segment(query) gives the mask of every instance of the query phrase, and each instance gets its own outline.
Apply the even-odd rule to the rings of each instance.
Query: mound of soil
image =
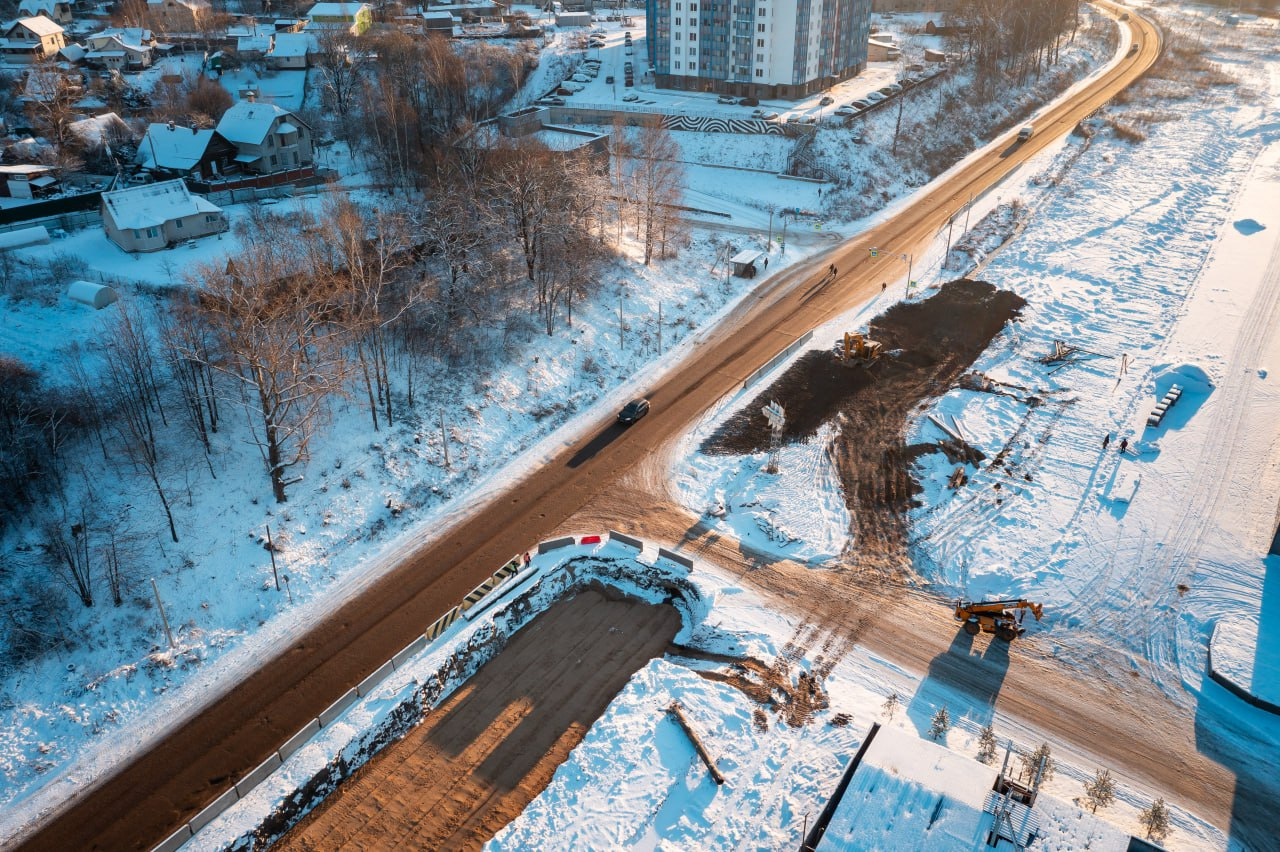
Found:
[[[760,409],[774,399],[785,408],[787,417],[783,440],[790,442],[811,437],[825,423],[836,420],[840,431],[831,448],[854,525],[855,559],[861,566],[890,570],[905,566],[905,512],[912,507],[918,487],[910,476],[911,463],[922,452],[936,447],[906,447],[903,438],[907,417],[922,401],[941,395],[955,383],[1009,321],[1017,317],[1026,303],[1021,297],[982,281],[962,279],[945,284],[926,301],[897,304],[871,322],[868,337],[883,344],[887,353],[869,368],[844,366],[830,351],[810,352],[704,442],[702,451],[709,454],[747,454],[768,450],[770,434]]]

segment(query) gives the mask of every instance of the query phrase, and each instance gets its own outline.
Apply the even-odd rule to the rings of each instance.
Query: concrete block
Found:
[[[318,718],[321,727],[327,727],[358,699],[358,695],[356,689],[351,689],[322,712]]]
[[[382,682],[387,676],[393,672],[394,668],[392,661],[389,660],[375,671],[369,675],[357,686],[356,691],[358,695],[362,697],[366,695]]]
[[[395,655],[392,659],[393,666],[398,669],[404,665],[411,659],[427,647],[429,643],[427,638],[424,634],[416,639]]]
[[[221,795],[191,819],[189,825],[193,834],[197,833],[225,811],[238,800],[237,792],[233,786]]]
[[[238,795],[241,799],[283,764],[279,752],[274,752],[261,764],[236,783],[235,788]]]
[[[574,537],[570,536],[557,539],[541,542],[538,547],[538,553],[543,554],[553,550],[576,544]]]
[[[638,551],[643,551],[644,544],[642,540],[620,533],[616,531],[610,530],[608,534],[610,541],[616,541],[634,548]]]
[[[319,719],[313,719],[281,746],[278,752],[282,760],[286,760],[306,743],[312,737],[322,729]]]
[[[659,548],[658,552],[659,558],[664,558],[688,568],[693,569],[693,564],[692,560],[679,554],[665,548]]]
[[[164,840],[153,849],[153,852],[175,852],[189,839],[193,836],[191,828],[189,824],[185,824]]]

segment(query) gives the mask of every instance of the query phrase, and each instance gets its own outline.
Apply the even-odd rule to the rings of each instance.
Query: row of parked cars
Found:
[[[917,77],[908,75],[903,77],[897,82],[888,85],[859,99],[837,108],[833,114],[840,117],[852,117],[870,109],[877,104],[888,99],[901,94],[925,81],[927,77],[921,76]],[[822,102],[827,103],[831,102],[829,98],[824,98]]]

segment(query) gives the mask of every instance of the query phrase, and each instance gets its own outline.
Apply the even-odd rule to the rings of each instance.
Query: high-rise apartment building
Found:
[[[834,83],[853,76],[865,68],[872,0],[647,0],[647,47],[658,87],[773,98],[797,98],[826,88]]]

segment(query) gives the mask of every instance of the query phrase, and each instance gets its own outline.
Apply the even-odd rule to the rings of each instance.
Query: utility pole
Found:
[[[619,342],[620,350],[625,350],[624,327],[623,300],[622,295],[619,295],[618,309],[619,329]]]
[[[780,256],[785,254],[787,223],[786,213],[784,213],[782,217],[782,232],[780,246]]]
[[[970,198],[966,207],[966,215],[964,231],[966,234],[969,229],[969,218],[975,193],[971,192]]]
[[[151,578],[151,583],[159,612],[161,616],[163,626],[171,649],[177,648],[176,647],[162,602],[158,591],[158,587],[154,579],[155,578]]]
[[[274,548],[269,526],[269,524],[265,525],[268,542],[268,549],[271,560],[275,585],[277,592],[281,590],[279,573],[278,573],[276,560],[274,554]]]
[[[439,415],[444,459],[444,466],[447,471],[450,468],[449,445],[445,422],[444,412],[441,410]]]
[[[771,252],[772,244],[772,226],[774,214],[774,209],[771,205],[769,212],[770,217],[769,222],[767,246],[767,250]]]
[[[658,355],[659,353],[660,357],[663,353],[662,330],[663,326],[662,307],[662,303],[658,302],[657,334]]]
[[[949,268],[949,255],[951,244],[955,214],[954,212],[948,221],[948,234],[946,248],[940,272],[940,278],[942,271]]]

